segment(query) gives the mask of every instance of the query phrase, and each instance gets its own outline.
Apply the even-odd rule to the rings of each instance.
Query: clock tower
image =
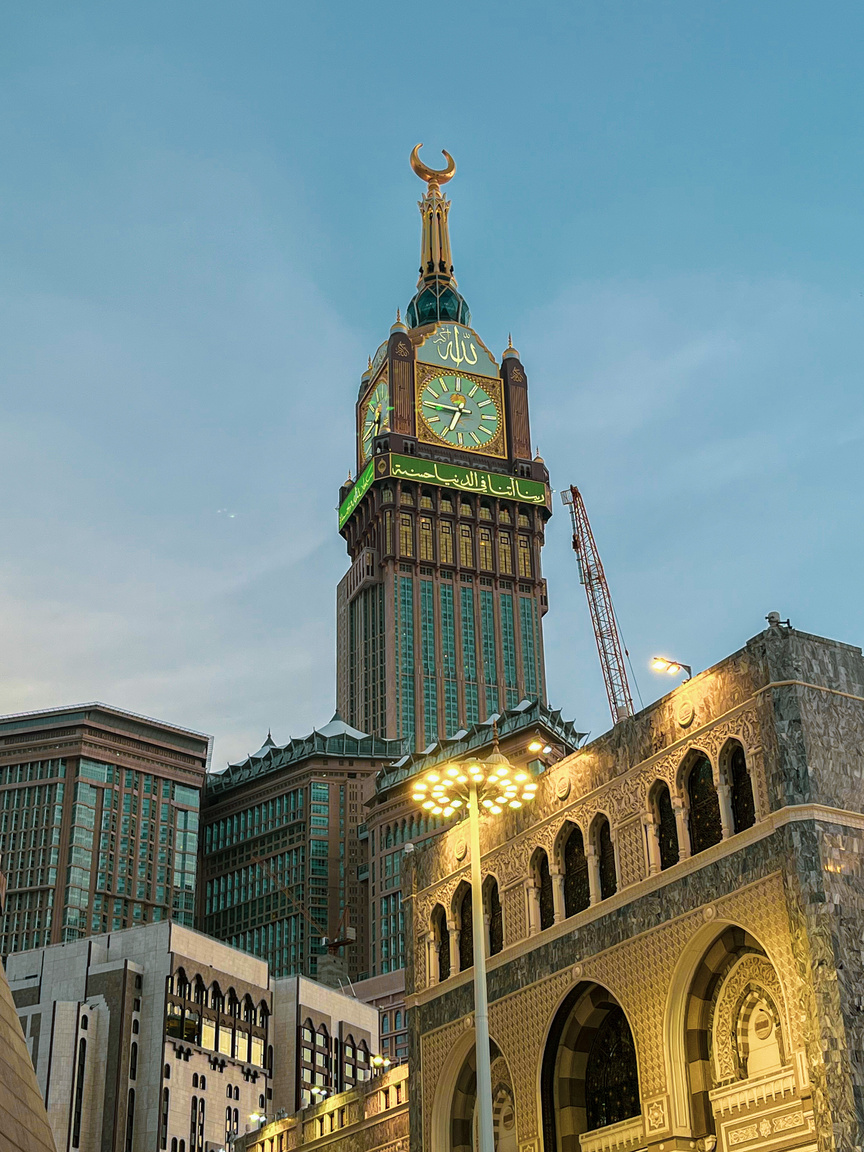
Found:
[[[542,460],[531,453],[526,372],[511,342],[499,362],[470,325],[470,311],[453,274],[448,221],[450,203],[440,189],[456,172],[451,156],[441,172],[427,167],[419,158],[419,144],[411,154],[412,169],[427,184],[420,206],[422,226],[420,281],[402,322],[400,314],[361,378],[356,408],[357,447],[356,474],[340,491],[339,527],[352,561],[337,593],[337,705],[345,721],[373,736],[406,739],[416,751],[532,697],[545,701],[545,677],[541,621],[548,601],[540,564],[545,524],[552,512],[548,476]]]

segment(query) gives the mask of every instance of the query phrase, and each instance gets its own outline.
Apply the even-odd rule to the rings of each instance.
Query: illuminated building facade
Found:
[[[772,612],[768,627],[733,654],[540,774],[536,798],[528,807],[481,822],[483,897],[488,913],[487,952],[496,1152],[743,1152],[784,1152],[859,1147],[864,1137],[864,1079],[861,989],[864,985],[864,801],[861,786],[864,733],[864,663],[860,649],[791,629]],[[411,854],[403,880],[410,923],[407,972],[412,1039],[411,1152],[471,1152],[476,1120],[469,864],[464,825],[442,831],[426,852]]]
[[[194,921],[200,795],[210,754],[210,737],[96,703],[0,717],[0,854],[9,882],[0,946],[3,955],[149,922],[171,919],[191,927]]]
[[[404,739],[417,751],[529,698],[546,699],[542,621],[548,603],[540,563],[545,524],[551,512],[548,472],[531,450],[526,373],[515,348],[507,347],[499,364],[470,325],[470,313],[453,276],[448,227],[449,202],[440,191],[456,166],[437,173],[420,162],[415,148],[411,165],[428,186],[420,205],[423,224],[420,280],[403,322],[399,318],[362,377],[356,408],[357,477],[340,491],[339,528],[346,541],[352,565],[339,585],[337,599],[337,704],[347,722],[375,736]]]

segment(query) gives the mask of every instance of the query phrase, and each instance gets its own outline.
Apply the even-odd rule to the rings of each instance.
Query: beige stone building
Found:
[[[381,1075],[346,1092],[334,1095],[292,1116],[271,1123],[235,1142],[233,1152],[333,1152],[409,1152],[409,1084],[407,1067],[403,1065],[392,1068]]]
[[[500,906],[500,929],[489,933],[489,989],[497,1152],[634,1152],[638,1149],[740,1152],[861,1147],[864,1142],[864,887],[864,663],[860,649],[792,630],[772,614],[768,628],[731,656],[544,772],[533,806],[481,823],[486,918]],[[408,987],[413,1049],[411,1118],[412,1152],[469,1152],[474,1143],[475,1079],[471,955],[465,939],[469,863],[465,830],[458,824],[411,857]]]

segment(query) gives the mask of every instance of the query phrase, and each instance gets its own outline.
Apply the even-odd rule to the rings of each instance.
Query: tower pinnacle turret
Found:
[[[413,171],[428,185],[426,193],[418,204],[422,220],[421,261],[417,291],[406,311],[406,323],[412,328],[443,320],[455,321],[466,325],[470,324],[470,313],[467,303],[458,291],[453,269],[448,222],[450,202],[441,192],[441,186],[452,178],[456,170],[455,162],[448,152],[442,151],[448,163],[444,170],[431,169],[419,159],[419,149],[423,146],[418,144],[412,151],[410,160]]]

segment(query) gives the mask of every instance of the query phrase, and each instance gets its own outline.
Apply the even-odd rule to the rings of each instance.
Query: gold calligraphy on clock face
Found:
[[[391,407],[389,401],[389,388],[386,380],[381,380],[373,389],[364,403],[362,410],[360,431],[361,441],[361,456],[363,460],[369,458],[373,438],[390,429],[390,417]]]
[[[418,399],[419,413],[427,431],[436,439],[454,448],[470,451],[498,454],[501,426],[501,414],[490,383],[454,374],[441,374],[426,380],[421,386]]]

